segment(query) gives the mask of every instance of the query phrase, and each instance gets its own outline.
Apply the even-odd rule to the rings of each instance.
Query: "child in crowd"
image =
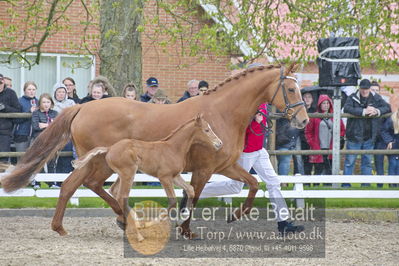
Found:
[[[122,93],[122,97],[134,100],[137,100],[137,91],[136,86],[132,83],[127,83],[124,88]]]
[[[33,142],[36,137],[49,126],[58,114],[54,109],[53,111],[54,102],[51,96],[47,93],[43,93],[39,98],[38,109],[32,113],[32,130],[33,128],[32,136]],[[47,164],[47,173],[55,173],[56,160],[52,158]],[[32,183],[35,189],[40,188],[40,184],[34,180]],[[58,188],[56,181],[48,184],[52,188]]]
[[[110,96],[105,94],[105,88],[103,84],[101,83],[91,83],[89,86],[89,95],[85,97],[81,100],[81,104],[95,100],[97,100],[110,97]]]

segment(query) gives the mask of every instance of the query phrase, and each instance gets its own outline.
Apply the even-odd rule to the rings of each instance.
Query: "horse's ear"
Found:
[[[299,66],[300,65],[296,62],[294,62],[286,68],[284,75],[286,76],[290,74],[290,73],[294,73],[298,70]]]

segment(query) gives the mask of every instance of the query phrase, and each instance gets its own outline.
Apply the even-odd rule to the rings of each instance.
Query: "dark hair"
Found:
[[[122,97],[125,97],[126,92],[129,91],[134,91],[136,95],[136,99],[137,97],[138,91],[136,85],[133,83],[130,83],[126,84],[122,92]]]
[[[75,84],[76,86],[76,84],[73,78],[72,77],[68,77],[66,78],[61,82],[64,83],[66,79],[67,80],[68,80],[72,82],[74,86]]]
[[[378,82],[376,81],[372,81],[371,84],[371,86],[376,86],[380,88],[380,86]]]
[[[199,82],[198,88],[204,87],[209,88],[209,85],[206,81],[202,80]]]

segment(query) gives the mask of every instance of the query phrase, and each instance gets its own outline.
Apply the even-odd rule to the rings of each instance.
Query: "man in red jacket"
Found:
[[[275,207],[278,214],[285,213],[288,209],[285,200],[282,195],[280,189],[280,181],[270,161],[269,155],[263,146],[265,132],[264,131],[266,124],[267,107],[266,104],[261,104],[258,109],[258,111],[246,130],[245,141],[245,146],[243,152],[237,162],[248,172],[253,167],[256,172],[262,180],[266,183],[269,194],[270,200]],[[240,193],[244,185],[243,182],[232,180],[228,180],[224,181],[212,182],[206,184],[201,194],[200,198],[213,197]],[[304,230],[304,226],[296,226],[291,222],[287,222],[287,217],[283,217],[277,214],[278,229],[281,233],[290,232],[299,232]]]

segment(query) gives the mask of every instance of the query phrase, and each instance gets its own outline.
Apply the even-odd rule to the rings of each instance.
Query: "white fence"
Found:
[[[399,176],[343,176],[339,175],[325,176],[279,176],[282,183],[294,183],[294,190],[282,190],[282,193],[285,198],[303,199],[308,198],[399,198],[399,190],[384,190],[378,189],[358,190],[350,188],[340,189],[316,190],[309,188],[304,190],[303,183],[380,183],[384,184],[395,183],[399,183]],[[0,197],[24,197],[35,196],[41,198],[57,198],[61,189],[42,189],[24,188],[9,194],[4,192],[0,187]],[[167,197],[162,187],[156,188],[150,187],[147,189],[130,189],[130,197]],[[69,174],[39,174],[34,178],[40,182],[61,182],[65,180]],[[82,187],[77,190],[71,199],[71,204],[79,205],[79,198],[84,197],[99,197],[95,193],[88,189]],[[136,174],[134,182],[157,182],[158,179],[145,174]],[[247,197],[248,193],[248,189],[243,189],[239,194],[227,195],[223,195],[223,198],[240,197]],[[224,176],[214,174],[210,181],[219,181],[229,179]],[[259,198],[269,196],[267,191],[263,191],[259,190],[255,196]],[[191,174],[181,174],[186,181],[191,181]],[[113,174],[106,182],[115,182],[117,175]],[[182,197],[182,189],[176,189],[176,196]],[[258,181],[261,181],[259,177],[254,175]],[[0,174],[0,179],[3,174]]]

